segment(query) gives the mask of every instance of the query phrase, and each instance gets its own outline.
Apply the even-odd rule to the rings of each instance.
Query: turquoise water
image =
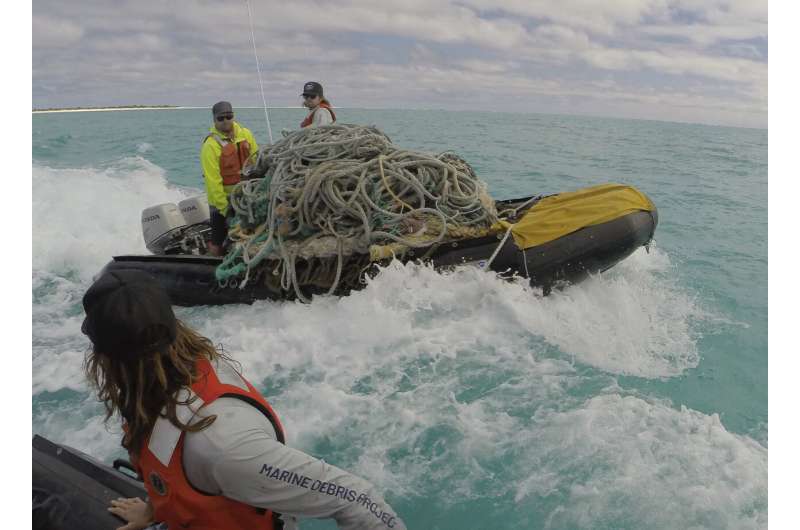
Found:
[[[566,116],[337,109],[339,121],[377,125],[402,147],[433,152],[453,150],[469,161],[497,199],[571,190],[608,181],[632,184],[649,195],[659,208],[660,223],[651,253],[641,250],[606,273],[546,298],[519,283],[506,283],[473,268],[440,275],[422,266],[390,266],[363,291],[344,299],[322,298],[309,305],[263,302],[249,306],[179,309],[178,314],[241,362],[246,376],[265,392],[285,424],[291,444],[363,476],[376,483],[411,528],[448,529],[473,528],[767,528],[767,130]],[[113,253],[145,252],[138,219],[142,208],[198,194],[202,185],[197,155],[209,118],[207,111],[189,109],[33,115],[33,431],[109,460],[120,455],[118,424],[103,425],[102,412],[84,383],[80,364],[88,343],[80,333],[82,293]],[[262,142],[268,138],[262,109],[244,109],[237,116]],[[274,132],[297,126],[304,113],[298,109],[278,109],[270,112]],[[328,522],[309,522],[303,528],[334,528]]]

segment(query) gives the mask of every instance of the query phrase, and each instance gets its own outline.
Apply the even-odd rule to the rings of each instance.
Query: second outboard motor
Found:
[[[208,253],[207,242],[210,238],[211,229],[210,226],[210,210],[206,196],[202,196],[189,198],[182,201],[178,204],[180,210],[187,223],[187,227],[183,231],[180,246],[171,249],[167,249],[167,253],[176,254],[184,254],[203,255]]]
[[[202,223],[208,223],[210,218],[210,211],[208,202],[204,196],[187,198],[178,203],[179,210],[184,218],[187,225],[189,226]]]

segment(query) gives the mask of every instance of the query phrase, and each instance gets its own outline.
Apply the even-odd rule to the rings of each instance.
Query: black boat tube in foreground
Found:
[[[53,530],[108,530],[124,526],[125,522],[108,512],[111,500],[123,497],[128,498],[133,497],[146,498],[146,491],[142,483],[132,477],[133,470],[128,468],[129,463],[119,460],[110,467],[75,449],[56,444],[36,434],[32,443],[33,528]],[[124,473],[122,467],[130,469]]]

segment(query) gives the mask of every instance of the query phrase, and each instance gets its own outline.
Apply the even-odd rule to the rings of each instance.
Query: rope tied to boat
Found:
[[[244,179],[231,193],[230,204],[235,214],[228,233],[234,245],[215,273],[219,282],[237,278],[241,289],[269,269],[267,275],[280,276],[280,288],[294,291],[299,300],[308,301],[301,288],[304,282],[298,279],[297,262],[302,263],[305,282],[314,277],[309,269],[311,261],[336,260],[336,270],[327,293],[336,291],[348,260],[360,256],[382,255],[373,248],[391,245],[394,254],[452,239],[489,233],[497,220],[497,211],[485,185],[465,160],[450,152],[435,155],[398,148],[383,132],[374,127],[335,123],[321,127],[307,128],[288,134],[277,143],[261,147],[255,164],[243,172]],[[325,266],[328,272],[333,275],[333,266]]]

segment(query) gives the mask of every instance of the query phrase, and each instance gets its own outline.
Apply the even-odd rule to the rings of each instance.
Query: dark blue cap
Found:
[[[304,96],[309,95],[314,96],[318,96],[323,97],[323,88],[321,84],[316,82],[310,81],[312,82],[307,82],[304,86],[302,95]]]

